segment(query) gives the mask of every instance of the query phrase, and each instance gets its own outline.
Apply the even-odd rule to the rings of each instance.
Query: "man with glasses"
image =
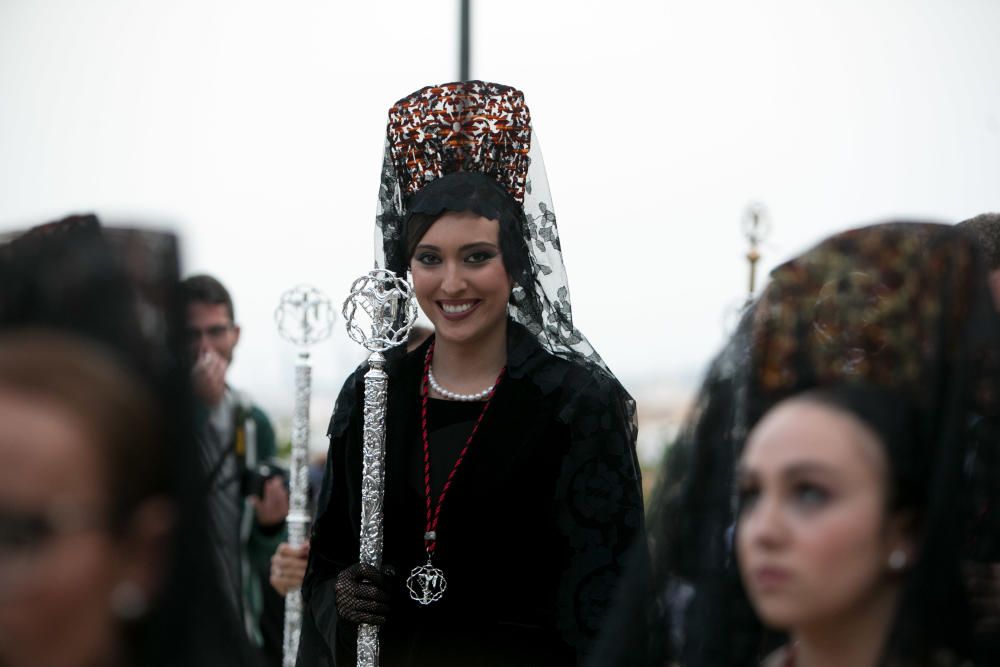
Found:
[[[225,379],[240,335],[229,291],[216,279],[207,275],[196,275],[183,280],[182,289],[186,313],[186,331],[194,392],[200,404],[198,426],[202,463],[208,474],[208,489],[214,553],[219,564],[230,600],[243,619],[248,636],[261,650],[267,664],[280,660],[283,602],[268,582],[271,556],[286,536],[285,520],[288,510],[288,493],[281,475],[274,475],[266,463],[274,457],[276,449],[274,431],[266,415],[243,393],[230,386]]]

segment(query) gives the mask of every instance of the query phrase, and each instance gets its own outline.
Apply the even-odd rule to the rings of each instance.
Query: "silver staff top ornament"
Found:
[[[406,280],[387,270],[377,268],[353,282],[350,294],[344,303],[342,313],[345,320],[349,337],[372,353],[382,353],[405,342],[417,318],[417,308],[412,289]]]
[[[280,334],[287,340],[299,346],[306,347],[321,342],[331,334],[335,316],[330,300],[320,290],[308,285],[299,285],[283,293],[274,317]]]

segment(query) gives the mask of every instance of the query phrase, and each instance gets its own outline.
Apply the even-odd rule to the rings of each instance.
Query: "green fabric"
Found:
[[[283,524],[275,530],[272,526],[270,530],[262,528],[255,520],[247,546],[248,556],[255,571],[269,572],[271,556],[275,553],[279,544],[287,540],[287,525]],[[258,462],[265,462],[271,460],[275,457],[277,449],[274,431],[266,415],[255,406],[251,408],[250,415],[256,425]]]
[[[249,536],[244,547],[245,567],[243,571],[243,584],[244,612],[252,618],[252,638],[257,645],[261,645],[262,639],[260,633],[259,622],[263,608],[263,587],[269,579],[270,560],[280,543],[287,540],[287,524],[282,524],[278,527],[264,528],[257,523],[252,503],[248,499],[244,506],[244,512],[251,515],[244,520],[252,520]],[[255,424],[257,457],[256,461],[247,460],[248,466],[273,459],[277,451],[276,440],[273,428],[265,413],[256,406],[251,406],[249,416]]]

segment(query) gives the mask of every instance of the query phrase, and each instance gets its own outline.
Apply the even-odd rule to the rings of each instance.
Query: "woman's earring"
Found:
[[[126,621],[139,619],[146,613],[148,605],[147,597],[137,584],[130,581],[122,581],[111,591],[111,605],[113,613],[121,620]]]
[[[891,571],[896,572],[900,572],[906,567],[908,560],[907,553],[902,549],[894,549],[890,554],[888,560],[888,566]]]

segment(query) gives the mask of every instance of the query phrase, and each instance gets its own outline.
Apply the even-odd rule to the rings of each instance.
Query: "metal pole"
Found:
[[[743,223],[744,231],[750,246],[746,255],[749,266],[749,279],[747,301],[752,300],[756,287],[756,280],[757,266],[761,256],[759,246],[766,238],[770,231],[770,224],[766,210],[762,204],[756,203],[749,205],[745,213]]]
[[[360,561],[377,569],[381,568],[383,537],[383,525],[382,502],[384,493],[385,415],[388,376],[384,371],[385,357],[378,352],[372,352],[368,360],[370,369],[365,376],[363,442],[362,495],[360,549],[359,557]],[[377,667],[379,663],[378,625],[360,624],[358,632],[357,667]]]
[[[290,478],[289,511],[286,521],[288,528],[288,542],[291,547],[298,548],[306,542],[306,530],[311,518],[308,511],[308,468],[309,406],[311,390],[311,366],[308,352],[301,351],[295,370],[295,383],[296,387],[292,439],[291,459],[289,469]],[[295,667],[301,629],[302,615],[301,588],[288,590],[285,599],[285,620],[283,638],[283,667]]]
[[[365,376],[363,439],[362,447],[361,524],[359,539],[359,561],[377,568],[381,568],[383,541],[383,515],[386,402],[388,377],[384,370],[385,359],[383,353],[405,342],[417,316],[416,302],[409,284],[390,271],[377,268],[355,281],[342,310],[350,337],[369,351],[369,370]],[[357,630],[357,667],[377,667],[379,663],[379,629],[377,625],[361,624]]]
[[[305,348],[326,338],[331,333],[334,315],[329,300],[317,290],[308,286],[299,286],[284,293],[274,315],[280,334],[288,340],[301,347],[295,369],[295,398],[293,418],[291,459],[289,469],[289,512],[286,518],[289,546],[299,548],[305,543],[310,516],[308,510],[308,466],[309,408],[311,397],[311,366],[309,353]],[[295,667],[301,630],[302,616],[301,588],[295,588],[286,593],[282,667]]]
[[[459,81],[468,81],[470,78],[470,15],[471,11],[470,4],[470,0],[460,0],[460,35],[459,58]]]

